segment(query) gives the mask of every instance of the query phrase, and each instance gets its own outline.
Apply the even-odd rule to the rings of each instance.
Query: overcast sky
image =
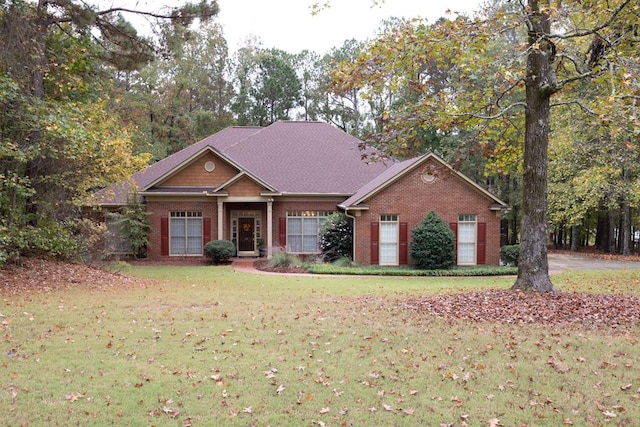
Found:
[[[340,47],[346,39],[364,40],[373,36],[383,20],[392,17],[426,17],[430,23],[445,15],[448,10],[466,12],[470,14],[479,6],[480,0],[386,0],[383,6],[372,6],[373,0],[332,0],[329,8],[312,17],[310,7],[314,0],[217,0],[220,6],[219,22],[224,26],[224,31],[231,50],[235,49],[248,35],[258,36],[266,48],[275,47],[293,53],[306,49],[322,54],[326,53],[333,47]],[[322,4],[325,0],[315,0]]]
[[[305,49],[311,50],[321,54],[327,53],[331,48],[342,46],[345,40],[354,38],[361,41],[371,38],[380,27],[381,21],[393,17],[425,17],[430,23],[443,16],[447,16],[447,10],[465,12],[471,15],[478,7],[482,0],[386,0],[382,6],[372,6],[374,0],[330,0],[331,7],[312,17],[310,7],[314,2],[324,3],[328,0],[218,0],[220,11],[217,20],[223,25],[225,37],[232,53],[249,35],[257,36],[266,48],[274,47],[292,53],[297,53]],[[163,5],[180,5],[186,0],[92,0],[101,7],[120,6],[143,11],[156,11]],[[125,17],[144,31],[135,16],[129,15]],[[200,0],[192,0],[195,4]]]

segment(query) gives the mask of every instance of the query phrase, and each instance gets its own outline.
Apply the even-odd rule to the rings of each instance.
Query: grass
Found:
[[[632,425],[640,418],[640,354],[637,350],[640,324],[617,332],[576,328],[450,322],[401,310],[395,302],[409,295],[509,287],[513,278],[322,277],[254,275],[235,272],[229,267],[135,267],[128,273],[156,280],[147,286],[105,291],[76,290],[3,297],[0,313],[2,337],[0,404],[4,425],[160,426],[253,425],[329,425],[489,425],[497,419],[505,426]],[[574,272],[553,277],[557,288],[574,291],[640,293],[638,272]]]

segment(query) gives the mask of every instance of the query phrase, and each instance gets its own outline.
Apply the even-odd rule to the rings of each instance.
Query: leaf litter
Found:
[[[462,320],[476,322],[496,322],[510,324],[536,324],[549,325],[582,324],[596,328],[601,327],[616,328],[620,326],[636,324],[640,321],[640,298],[632,295],[616,294],[595,294],[575,292],[561,292],[543,293],[493,289],[462,293],[441,294],[417,297],[401,300],[399,303],[402,308],[431,315],[448,320]]]

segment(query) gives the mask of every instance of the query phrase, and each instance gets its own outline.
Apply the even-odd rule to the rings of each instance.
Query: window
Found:
[[[293,211],[287,213],[287,247],[289,252],[300,253],[310,253],[319,252],[319,231],[320,227],[327,217],[332,212],[314,211]]]
[[[202,212],[170,212],[170,255],[203,255],[203,227]]]
[[[380,220],[380,234],[379,238],[380,252],[380,265],[398,265],[398,253],[399,231],[398,215],[381,215]]]
[[[458,264],[469,264],[476,265],[476,255],[477,215],[459,215],[458,224]]]

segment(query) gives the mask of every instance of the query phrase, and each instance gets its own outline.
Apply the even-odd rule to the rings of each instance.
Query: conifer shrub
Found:
[[[204,250],[206,255],[209,259],[212,264],[219,264],[228,263],[231,258],[235,255],[236,248],[232,241],[226,240],[212,240],[205,245]]]
[[[454,266],[455,262],[454,235],[449,227],[435,212],[431,211],[420,224],[416,225],[412,231],[412,239],[410,252],[415,268],[427,270],[448,269]]]
[[[511,266],[518,266],[519,256],[519,245],[506,245],[501,247],[501,260],[504,265]]]
[[[337,212],[328,216],[320,227],[319,236],[319,246],[324,261],[331,262],[341,258],[345,258],[352,259],[353,255],[353,231],[352,220],[343,213]]]

